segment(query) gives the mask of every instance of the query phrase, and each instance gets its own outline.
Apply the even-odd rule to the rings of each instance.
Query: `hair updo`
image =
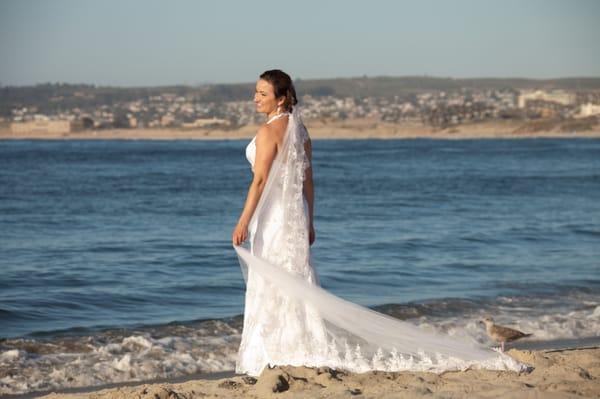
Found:
[[[277,69],[272,70],[267,70],[260,75],[260,79],[267,81],[273,86],[276,100],[277,99],[284,97],[283,107],[285,111],[291,112],[293,107],[297,102],[296,92],[290,76],[286,73]]]

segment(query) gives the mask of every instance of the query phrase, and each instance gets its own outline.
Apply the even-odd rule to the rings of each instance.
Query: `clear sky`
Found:
[[[48,82],[86,83],[127,86],[243,82],[253,81],[264,69],[281,68],[297,79],[385,75],[390,76],[423,75],[446,77],[514,77],[547,78],[578,76],[600,76],[600,0],[440,0],[388,1],[368,0],[356,1],[298,0],[294,1],[228,0],[161,1],[149,0],[0,0],[0,85],[23,85]]]

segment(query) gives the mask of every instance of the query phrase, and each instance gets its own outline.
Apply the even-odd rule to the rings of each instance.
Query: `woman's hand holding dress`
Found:
[[[241,221],[240,220],[234,229],[232,236],[232,241],[234,245],[240,245],[247,239],[248,235],[248,224]]]

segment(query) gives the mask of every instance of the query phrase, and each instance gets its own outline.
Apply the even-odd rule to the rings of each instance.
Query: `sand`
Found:
[[[600,347],[553,350],[526,350],[510,349],[507,354],[534,367],[532,371],[519,373],[506,371],[474,370],[445,372],[440,374],[421,372],[369,372],[360,374],[340,372],[326,368],[316,369],[284,366],[267,369],[256,379],[241,375],[213,380],[201,379],[177,383],[166,382],[104,389],[86,393],[64,394],[53,393],[42,397],[46,399],[59,399],[92,398],[96,399],[155,398],[288,398],[448,398],[563,398],[600,397]]]
[[[356,119],[358,120],[325,122],[321,121],[305,121],[312,139],[407,139],[418,138],[451,139],[508,138],[555,137],[591,137],[600,138],[600,126],[596,125],[593,130],[582,131],[578,132],[555,130],[529,131],[523,128],[523,123],[512,121],[499,121],[464,124],[444,129],[437,129],[417,123],[403,123],[395,124],[366,119]],[[0,128],[0,140],[5,139],[128,139],[175,140],[179,139],[196,140],[251,139],[256,133],[259,126],[249,125],[236,129],[229,130],[215,129],[180,129],[176,128],[138,129],[118,129],[94,130],[66,133],[43,133],[37,132],[13,134],[7,127]]]

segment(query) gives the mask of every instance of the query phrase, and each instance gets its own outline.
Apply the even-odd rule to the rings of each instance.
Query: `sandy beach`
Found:
[[[509,121],[499,121],[464,124],[443,129],[438,129],[417,123],[405,123],[397,124],[365,119],[358,120],[325,122],[321,121],[305,121],[312,139],[410,139],[419,138],[442,139],[520,138],[551,137],[577,137],[600,138],[600,126],[596,125],[594,129],[582,131],[563,131],[557,128],[542,130],[530,129],[521,122]],[[90,130],[66,133],[44,133],[40,132],[20,133],[12,133],[8,127],[0,128],[0,140],[5,139],[117,139],[138,140],[142,139],[159,140],[211,140],[234,139],[250,139],[257,133],[258,125],[248,125],[235,129],[226,130],[220,129],[199,129],[155,128]]]
[[[443,398],[579,398],[583,397],[600,398],[600,346],[542,350],[509,349],[507,354],[534,367],[531,371],[521,373],[502,371],[478,370],[455,371],[438,374],[422,372],[370,372],[358,374],[337,371],[326,368],[317,369],[285,366],[267,369],[257,378],[235,375],[226,378],[210,379],[195,379],[182,382],[164,382],[122,386],[78,393],[52,393],[41,397],[48,399],[66,399],[85,398],[96,399],[157,398],[163,399],[172,398],[350,398],[415,398],[420,397]]]

